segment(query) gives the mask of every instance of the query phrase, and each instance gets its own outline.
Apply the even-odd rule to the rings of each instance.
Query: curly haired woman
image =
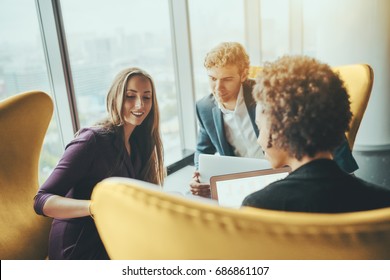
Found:
[[[272,183],[265,188],[246,197],[242,205],[277,210],[304,212],[334,213],[366,210],[390,206],[390,190],[366,182],[341,170],[333,159],[332,152],[341,142],[344,138],[344,134],[348,130],[351,117],[349,97],[343,83],[337,74],[333,72],[329,66],[309,57],[301,56],[285,56],[272,63],[266,64],[253,91],[254,97],[257,103],[256,114],[256,122],[260,131],[258,142],[274,168],[290,166],[292,171],[285,179]]]

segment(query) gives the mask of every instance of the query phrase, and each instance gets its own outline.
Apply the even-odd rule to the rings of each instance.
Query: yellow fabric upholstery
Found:
[[[343,80],[350,98],[351,104],[351,110],[353,114],[350,125],[350,128],[346,135],[349,145],[352,151],[354,145],[355,139],[361,122],[369,100],[373,84],[374,75],[373,74],[373,70],[368,64],[355,64],[353,65],[347,65],[332,67],[335,72],[339,73],[341,79]],[[262,68],[257,66],[251,66],[249,70],[249,78],[253,79],[260,73]]]
[[[374,79],[373,70],[369,65],[365,64],[357,64],[355,65],[348,65],[333,67],[334,71],[339,73],[340,77],[344,82],[348,93],[350,97],[351,105],[351,110],[353,114],[350,125],[350,129],[346,134],[351,150],[353,149],[354,144],[357,133],[369,100],[373,84]]]
[[[110,178],[99,183],[95,188],[92,195],[92,208],[99,233],[110,257],[114,259],[390,259],[390,208],[360,212],[340,214],[321,214],[275,211],[251,208],[235,209],[223,208],[201,199],[191,199],[163,192],[153,185],[132,179]]]
[[[51,223],[51,219],[39,216],[33,211],[33,199],[38,189],[38,166],[40,154],[44,138],[53,113],[53,104],[51,98],[45,93],[38,91],[32,91],[19,94],[0,101],[0,223],[0,259],[45,259],[48,253],[48,237]]]

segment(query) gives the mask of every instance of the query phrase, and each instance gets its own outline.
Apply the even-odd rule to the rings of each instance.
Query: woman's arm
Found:
[[[90,170],[96,150],[96,140],[93,131],[84,131],[68,145],[60,161],[47,180],[40,188],[34,200],[34,208],[37,214],[48,216],[55,218],[77,218],[89,215],[88,207],[90,202],[88,193],[92,187],[85,183],[90,175]],[[74,198],[75,193],[79,193],[79,197]],[[80,193],[84,194],[80,197]]]
[[[75,218],[87,216],[92,216],[92,213],[90,213],[90,208],[91,200],[81,200],[69,198],[62,197],[57,195],[54,195],[49,197],[43,207],[43,211],[44,215],[50,217],[59,219],[70,218]]]

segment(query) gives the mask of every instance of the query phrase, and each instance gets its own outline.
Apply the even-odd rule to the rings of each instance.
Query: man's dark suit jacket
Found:
[[[199,154],[210,154],[219,153],[220,155],[235,156],[234,151],[230,144],[227,142],[224,129],[223,116],[212,93],[199,100],[196,105],[196,110],[199,126],[199,130],[196,149],[194,157],[194,162],[197,169],[198,169]],[[341,169],[350,174],[359,168],[352,154],[346,139],[343,142],[338,148],[336,148],[333,154],[335,162],[337,162]],[[252,95],[252,89],[255,84],[254,80],[249,79],[243,83],[243,91],[244,99],[252,125],[257,138],[259,134],[259,131],[255,122],[255,117],[256,103]]]

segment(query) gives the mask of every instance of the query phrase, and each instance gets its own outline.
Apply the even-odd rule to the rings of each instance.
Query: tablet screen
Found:
[[[246,196],[267,186],[271,183],[284,178],[289,174],[290,168],[282,168],[278,169],[272,169],[238,173],[210,177],[212,198],[218,200],[219,205],[227,207],[238,208],[241,206],[242,202]]]

